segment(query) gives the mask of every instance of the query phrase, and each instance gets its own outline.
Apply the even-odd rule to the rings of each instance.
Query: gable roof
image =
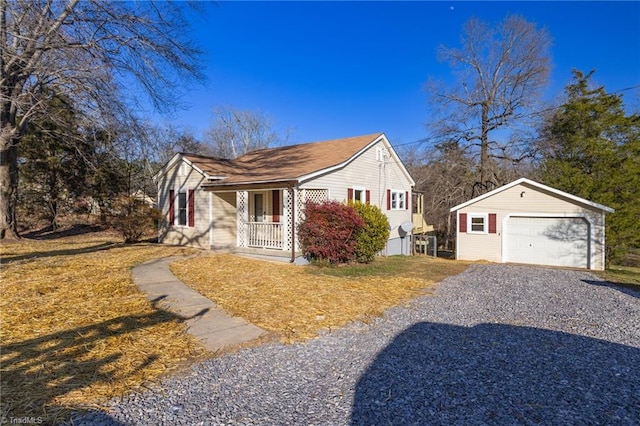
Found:
[[[613,213],[614,209],[576,196],[545,185],[526,178],[521,178],[512,182],[465,202],[451,208],[449,212],[453,212],[496,194],[520,184],[525,184],[544,191],[550,192],[562,198],[568,199],[609,213]]]
[[[372,134],[273,148],[262,149],[250,152],[233,160],[228,160],[205,156],[184,153],[178,154],[157,174],[156,178],[165,173],[180,156],[199,172],[209,180],[204,186],[220,186],[295,181],[302,181],[344,166],[373,144],[383,140],[385,145],[413,185],[413,181],[397,156],[383,133]]]

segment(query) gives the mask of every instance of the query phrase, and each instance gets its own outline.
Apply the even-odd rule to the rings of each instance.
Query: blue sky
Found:
[[[553,69],[546,99],[558,96],[570,80],[573,67],[585,72],[596,68],[594,80],[611,92],[640,84],[640,2],[443,2],[223,2],[206,4],[203,16],[193,17],[191,38],[206,52],[206,85],[190,87],[184,99],[189,107],[167,121],[191,131],[198,137],[211,125],[215,106],[230,105],[240,109],[258,110],[272,117],[277,129],[291,129],[290,143],[301,143],[384,131],[394,145],[406,144],[427,136],[424,124],[429,118],[423,86],[429,77],[446,80],[451,77],[448,65],[436,61],[437,46],[458,47],[463,24],[472,16],[491,23],[498,23],[510,14],[518,14],[548,30],[553,40],[552,57]],[[624,92],[625,103],[639,105],[639,89]]]

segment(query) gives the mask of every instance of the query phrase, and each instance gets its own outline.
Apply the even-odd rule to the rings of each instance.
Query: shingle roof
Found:
[[[292,180],[326,169],[339,165],[347,161],[371,143],[380,137],[383,133],[376,133],[367,135],[352,137],[252,151],[234,160],[227,160],[190,154],[182,155],[210,177],[224,177],[224,179],[211,182],[210,185],[237,185],[251,183],[274,182]]]

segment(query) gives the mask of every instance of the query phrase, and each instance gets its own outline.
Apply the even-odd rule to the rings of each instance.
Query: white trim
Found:
[[[209,197],[208,195],[209,203],[209,224],[208,228],[209,236],[209,246],[212,247],[213,245],[213,229],[214,225],[213,218],[213,196],[214,196],[213,192],[209,192]]]
[[[451,212],[461,209],[505,190],[520,184],[527,184],[542,190],[550,192],[561,197],[569,199],[609,213],[613,213],[614,209],[573,195],[539,183],[526,178],[521,178],[512,182],[458,205],[451,208],[450,211]]]
[[[455,250],[455,259],[459,261],[459,250],[460,232],[459,228],[460,228],[459,224],[460,224],[460,210],[456,211],[456,229]]]
[[[177,162],[182,161],[186,162],[189,166],[204,177],[207,178],[208,176],[205,172],[194,164],[189,159],[185,158],[183,153],[176,153],[152,178],[155,183],[163,176],[168,173],[169,170],[175,166]]]
[[[175,196],[176,194],[176,201],[174,204],[175,212],[174,210],[175,218],[173,226],[181,228],[190,228],[189,223],[189,189],[183,189],[176,190]],[[180,194],[185,194],[185,205],[186,203],[185,210],[186,213],[185,218],[185,225],[180,224]],[[195,197],[195,191],[194,194]]]
[[[364,187],[358,186],[354,186],[350,188],[353,190],[352,199],[347,201],[359,201],[362,203],[366,203],[366,188]],[[361,192],[361,199],[357,200],[355,195],[357,190]]]
[[[408,191],[406,190],[401,190],[393,189],[389,188],[390,193],[390,197],[389,204],[390,208],[389,211],[402,211],[409,210],[407,202],[407,195]],[[397,206],[394,209],[393,204],[393,196],[394,194],[398,194],[404,201],[402,207]],[[399,204],[399,198],[397,198],[397,204]]]
[[[477,234],[484,235],[489,233],[488,230],[489,226],[488,225],[488,218],[489,214],[487,213],[472,212],[467,212],[467,234]],[[483,231],[474,231],[472,228],[472,218],[474,217],[479,218],[477,217],[483,218]]]
[[[594,270],[595,249],[596,244],[595,231],[596,225],[588,214],[582,213],[548,213],[516,212],[507,214],[502,218],[501,259],[501,263],[506,263],[506,248],[508,247],[507,228],[507,223],[509,218],[514,217],[553,218],[581,218],[586,220],[589,225],[589,257],[587,260],[587,269]],[[602,247],[604,253],[604,244]]]
[[[602,229],[601,253],[602,270],[606,270],[606,233],[605,235],[606,229],[605,222],[606,216],[603,211],[603,213],[601,213]]]

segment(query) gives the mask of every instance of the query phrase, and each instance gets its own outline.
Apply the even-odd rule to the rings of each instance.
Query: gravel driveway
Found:
[[[281,425],[524,424],[591,424],[640,425],[640,294],[607,285],[588,272],[506,265],[474,265],[465,272],[440,283],[435,296],[422,297],[405,306],[394,308],[370,324],[356,323],[302,344],[290,345],[270,344],[211,359],[193,366],[187,373],[165,379],[156,389],[112,402],[109,414],[85,413],[75,424],[178,425],[240,424]]]

